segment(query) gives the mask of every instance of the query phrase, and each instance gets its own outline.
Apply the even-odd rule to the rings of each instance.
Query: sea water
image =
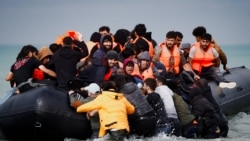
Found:
[[[249,132],[250,126],[250,113],[247,113],[241,112],[237,114],[230,117],[227,117],[229,121],[229,131],[228,136],[227,138],[223,138],[213,139],[210,141],[231,141],[238,140],[240,141],[249,140],[250,136]],[[17,56],[23,45],[0,45],[0,98],[2,98],[3,94],[10,89],[10,85],[9,82],[5,81],[5,77],[9,71],[10,70],[10,66],[14,63]],[[226,65],[230,68],[242,66],[244,66],[250,69],[250,55],[249,57],[250,51],[250,45],[224,45],[226,46],[221,46],[228,59],[228,64]],[[146,140],[151,141],[151,140],[158,141],[174,140],[181,141],[200,141],[204,139],[186,139],[182,137],[170,137],[164,135],[164,134],[156,137],[147,138],[139,139],[132,138],[127,141],[131,141],[134,140],[138,141],[142,141]],[[65,139],[65,141],[73,141],[76,139]],[[103,139],[94,139],[97,141],[101,141]],[[36,46],[38,49],[42,46]],[[223,71],[222,67],[221,70]]]

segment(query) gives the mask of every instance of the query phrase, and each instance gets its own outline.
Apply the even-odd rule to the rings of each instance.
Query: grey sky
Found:
[[[0,31],[1,33],[0,44],[21,44],[48,45],[55,41],[56,37],[71,29],[78,31],[82,33],[85,41],[88,41],[91,34],[101,26],[106,25],[110,27],[113,34],[117,29],[124,28],[132,30],[137,23],[144,23],[148,31],[152,31],[152,36],[158,43],[164,41],[166,32],[173,30],[182,32],[184,36],[183,42],[194,42],[194,38],[191,33],[194,27],[201,25],[205,26],[219,44],[250,44],[250,16],[250,1],[246,0],[126,0],[122,1],[116,0],[0,0]]]

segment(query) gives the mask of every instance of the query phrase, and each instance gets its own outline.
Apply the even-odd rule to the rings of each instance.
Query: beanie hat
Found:
[[[191,44],[189,43],[184,43],[181,45],[181,49],[189,49],[191,46]]]
[[[211,34],[207,33],[205,33],[201,35],[201,39],[211,41],[212,39],[212,38]]]
[[[111,50],[107,52],[107,59],[113,59],[117,60],[118,58],[118,53],[116,52],[117,51]]]
[[[134,66],[134,63],[132,59],[128,58],[124,60],[123,65],[123,69],[125,69],[128,64],[133,64]]]
[[[51,50],[50,51],[49,47],[45,46],[41,48],[38,53],[38,58],[41,62],[45,57],[49,56],[52,56],[53,54]]]
[[[145,60],[150,61],[150,56],[148,51],[143,51],[145,52],[140,53],[138,57],[139,60]]]
[[[84,88],[85,90],[93,94],[97,94],[100,93],[101,89],[100,91],[100,86],[99,85],[95,83],[92,83],[90,84]]]

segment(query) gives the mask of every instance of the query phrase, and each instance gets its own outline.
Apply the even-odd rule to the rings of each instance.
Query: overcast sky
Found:
[[[158,43],[164,41],[166,33],[171,30],[181,31],[184,36],[183,42],[194,42],[194,38],[192,35],[193,28],[201,25],[206,27],[208,32],[211,33],[215,40],[220,44],[250,44],[250,0],[122,0],[38,0],[0,0],[0,44],[21,44],[48,45],[56,40],[57,36],[64,34],[67,30],[72,29],[82,33],[85,41],[88,41],[91,34],[101,26],[106,25],[110,27],[113,34],[117,29],[124,28],[132,30],[137,23],[144,23],[148,31],[152,31],[152,36]]]

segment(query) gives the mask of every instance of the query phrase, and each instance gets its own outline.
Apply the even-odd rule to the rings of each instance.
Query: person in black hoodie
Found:
[[[228,132],[228,121],[226,117],[220,108],[218,104],[214,98],[212,94],[210,86],[208,85],[208,81],[205,79],[200,79],[196,81],[195,84],[197,86],[204,92],[202,93],[205,98],[208,99],[209,102],[212,103],[216,111],[219,116],[220,120],[219,120],[220,136],[225,137],[227,136]]]
[[[58,87],[63,89],[65,90],[69,90],[67,86],[68,81],[72,79],[76,74],[77,73],[76,66],[77,62],[79,62],[81,58],[86,57],[88,54],[88,50],[86,45],[83,40],[82,42],[81,42],[72,38],[68,36],[63,38],[63,47],[54,54],[52,58],[53,62],[55,66],[56,74],[57,72],[57,77]]]
[[[220,133],[219,124],[219,116],[216,112],[212,103],[211,103],[202,95],[203,91],[198,87],[193,87],[190,93],[190,104],[192,108],[191,109],[192,114],[194,114],[197,120],[201,118],[202,119],[203,127],[202,131],[201,136],[205,138],[218,138]]]

